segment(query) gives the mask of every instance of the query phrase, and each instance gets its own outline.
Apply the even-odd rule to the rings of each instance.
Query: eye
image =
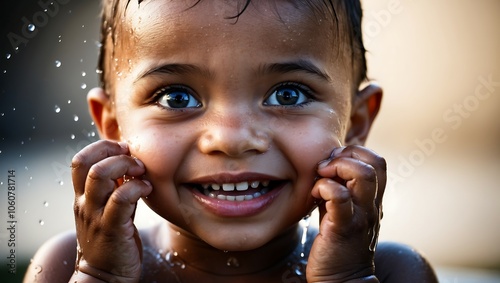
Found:
[[[286,83],[276,87],[269,97],[264,101],[264,105],[279,106],[296,106],[308,103],[310,99],[311,93],[310,89],[305,86],[301,84],[295,83]]]
[[[156,98],[157,104],[165,108],[173,109],[192,108],[196,108],[201,107],[201,103],[192,95],[190,90],[184,87],[178,87],[180,86],[173,87],[171,86],[163,88],[156,92],[155,96]]]

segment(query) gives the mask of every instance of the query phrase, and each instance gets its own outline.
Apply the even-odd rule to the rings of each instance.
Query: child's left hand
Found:
[[[374,275],[374,252],[382,215],[382,208],[381,204],[386,182],[386,164],[384,159],[373,152],[361,146],[349,146],[334,149],[331,158],[320,163],[317,173],[321,176],[316,182],[312,192],[313,197],[322,200],[319,206],[320,214],[320,222],[319,233],[312,246],[307,266],[307,282],[379,282]]]

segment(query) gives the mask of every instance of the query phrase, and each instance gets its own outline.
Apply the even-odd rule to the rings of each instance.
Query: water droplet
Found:
[[[3,73],[6,74],[7,72],[7,70],[3,70]]]
[[[73,119],[75,122],[79,120],[79,117],[76,115],[74,115]]]
[[[60,181],[59,179],[58,184],[62,186],[63,184],[64,186],[64,183],[61,179]]]
[[[16,108],[14,106],[13,111],[16,111]]]
[[[54,109],[56,113],[60,113],[61,109],[58,105],[55,105]]]
[[[294,273],[302,278],[305,278],[305,265],[301,262],[292,266],[292,269]]]
[[[71,100],[67,100],[69,101],[66,103],[71,104]]]
[[[23,168],[28,171],[30,169],[26,166]]]
[[[88,86],[84,83],[81,84],[81,89],[86,89],[87,87]]]
[[[37,274],[42,272],[42,267],[40,266],[35,266],[34,269]]]
[[[24,213],[27,214],[29,212],[26,210],[24,210]]]
[[[85,77],[86,76],[86,72],[83,71],[82,73],[82,77]]]
[[[226,266],[238,268],[240,265],[238,260],[234,257],[229,257],[229,259],[228,259],[226,264],[228,265]]]
[[[10,59],[11,58],[11,54],[9,53],[6,54],[6,59]]]
[[[31,176],[30,175],[29,180],[32,180],[34,178]]]
[[[42,226],[45,224],[43,220],[39,220],[39,224]]]
[[[46,201],[43,203],[45,207],[48,207],[49,205],[50,204]]]
[[[0,115],[3,117],[5,114],[6,113],[1,113]]]
[[[69,263],[67,261],[63,261],[63,264],[66,265]]]
[[[87,43],[87,40],[83,40],[83,43]]]
[[[34,26],[36,25],[30,24],[28,26],[28,30],[32,32],[34,31],[36,27]]]
[[[55,65],[57,68],[61,67],[62,63],[61,61],[57,60],[55,61]]]
[[[176,252],[167,252],[166,256],[165,254],[165,259],[171,268],[172,267],[180,267],[181,269],[185,269],[186,266],[183,260],[178,257],[178,253]]]
[[[71,136],[72,141],[73,140],[75,139],[75,135],[73,133]]]

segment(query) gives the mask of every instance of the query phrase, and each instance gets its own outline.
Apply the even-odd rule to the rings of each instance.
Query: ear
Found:
[[[90,90],[87,96],[87,100],[91,116],[96,126],[98,131],[101,138],[105,139],[116,140],[120,140],[121,135],[116,118],[114,109],[112,106],[111,99],[102,88],[94,88]]]
[[[359,145],[364,145],[365,143],[374,120],[378,114],[381,104],[383,93],[382,89],[378,85],[371,83],[363,89],[359,91],[354,99],[350,122],[350,127],[348,130],[346,137],[346,145],[354,144]]]

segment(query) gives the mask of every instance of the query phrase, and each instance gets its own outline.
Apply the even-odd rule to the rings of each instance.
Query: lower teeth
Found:
[[[233,201],[240,201],[251,200],[255,198],[257,198],[267,193],[268,193],[269,189],[268,188],[264,188],[258,192],[253,193],[255,194],[243,195],[234,196],[228,195],[218,194],[216,195],[215,193],[211,192],[207,189],[203,190],[205,195],[215,199]]]

